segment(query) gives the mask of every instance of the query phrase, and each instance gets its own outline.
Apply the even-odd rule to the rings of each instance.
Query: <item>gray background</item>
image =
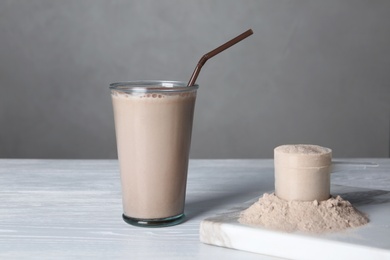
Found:
[[[234,1],[230,0],[182,1],[23,0],[7,1],[1,0],[0,6],[0,158],[116,158],[114,125],[108,84],[117,81],[148,79],[188,80],[199,58],[205,53],[252,27],[255,35],[208,61],[197,81],[200,85],[195,116],[191,158],[271,158],[275,146],[287,143],[314,143],[332,148],[336,157],[389,157],[390,85],[390,1],[297,1]]]

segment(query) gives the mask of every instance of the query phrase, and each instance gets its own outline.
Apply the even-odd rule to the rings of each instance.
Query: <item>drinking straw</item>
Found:
[[[248,37],[253,34],[253,31],[250,29],[234,38],[220,46],[202,56],[194,70],[192,75],[187,85],[188,86],[193,86],[199,74],[202,67],[206,62],[209,59],[223,51],[237,43]]]

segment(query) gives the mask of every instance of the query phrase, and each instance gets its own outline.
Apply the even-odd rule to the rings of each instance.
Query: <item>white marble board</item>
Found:
[[[238,223],[237,219],[240,211],[247,208],[259,198],[256,198],[238,206],[225,213],[220,214],[203,220],[200,225],[200,238],[201,242],[212,245],[290,259],[390,259],[390,191],[367,189],[335,185],[332,188],[332,194],[339,194],[345,199],[349,200],[355,207],[369,216],[370,223],[365,226],[340,232],[317,235],[294,232],[295,233],[289,233],[251,226]]]

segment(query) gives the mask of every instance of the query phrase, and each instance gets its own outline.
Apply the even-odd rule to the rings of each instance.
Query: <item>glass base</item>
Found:
[[[131,225],[141,227],[164,227],[173,226],[181,223],[184,221],[185,215],[183,214],[171,217],[158,219],[141,219],[129,217],[123,214],[122,213],[122,217],[125,222]]]

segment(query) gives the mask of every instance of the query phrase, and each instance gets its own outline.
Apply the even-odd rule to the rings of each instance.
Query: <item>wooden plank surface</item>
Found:
[[[44,160],[22,159],[0,159],[0,259],[18,258],[23,259],[68,259],[72,258],[83,259],[130,259],[212,259],[218,257],[225,259],[276,259],[270,257],[206,245],[199,242],[199,224],[203,219],[226,210],[261,194],[273,190],[273,160],[192,160],[190,164],[186,203],[186,223],[172,227],[152,229],[134,227],[126,224],[121,218],[122,211],[118,162],[114,160]],[[390,190],[390,173],[382,165],[390,165],[390,159],[352,159],[338,161],[339,171],[332,174],[332,182],[338,184],[348,183],[358,187],[366,187]]]

